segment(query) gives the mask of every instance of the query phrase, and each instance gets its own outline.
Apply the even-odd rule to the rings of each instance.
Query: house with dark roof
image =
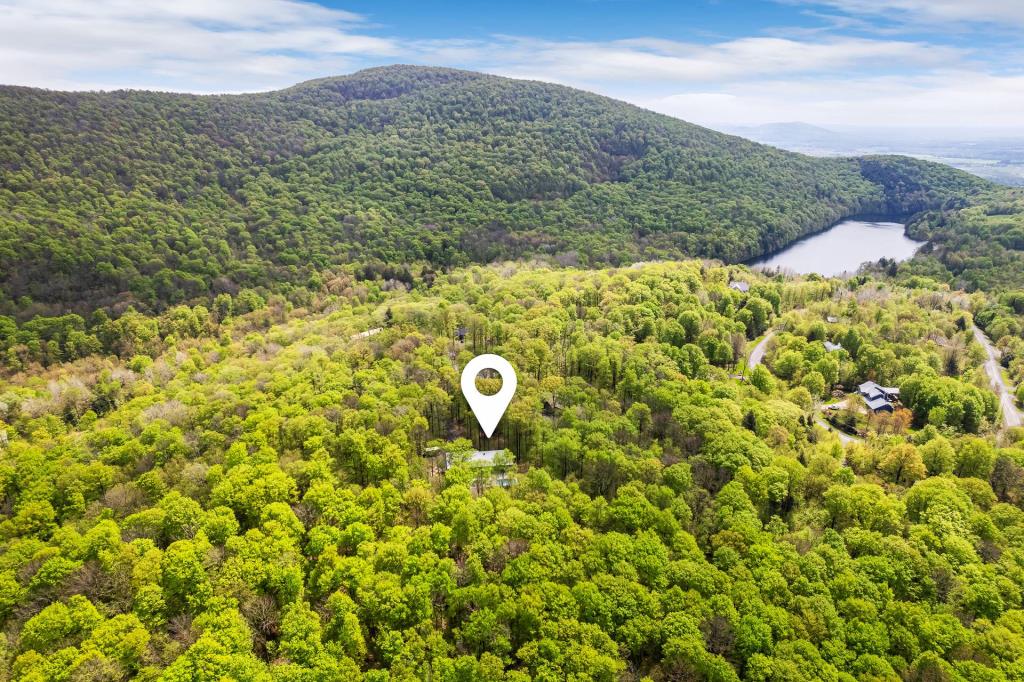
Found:
[[[865,403],[869,410],[875,413],[884,412],[892,413],[895,410],[894,405],[883,397],[878,397],[870,399],[866,397],[863,397]]]
[[[900,390],[896,387],[888,387],[882,386],[873,381],[868,381],[858,385],[858,391],[868,408],[873,412],[893,412],[895,408],[894,402],[898,401],[900,396]]]

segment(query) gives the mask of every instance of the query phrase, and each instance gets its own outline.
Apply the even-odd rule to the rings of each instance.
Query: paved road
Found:
[[[848,434],[832,426],[821,417],[816,416],[815,419],[816,423],[827,431],[829,431],[837,435],[841,443],[845,444],[850,443],[860,442],[862,439]]]
[[[774,330],[769,330],[758,344],[754,347],[750,353],[746,369],[751,370],[763,361],[767,346],[767,344],[774,336]]]
[[[1022,425],[1022,416],[1016,405],[1013,392],[1004,380],[999,362],[999,352],[994,346],[989,339],[978,327],[973,326],[974,337],[985,350],[988,357],[985,363],[985,368],[990,380],[991,387],[999,397],[1005,428],[1012,428]]]

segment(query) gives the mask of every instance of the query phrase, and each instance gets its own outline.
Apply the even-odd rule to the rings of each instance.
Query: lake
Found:
[[[781,251],[746,263],[751,267],[790,271],[800,274],[818,273],[825,276],[834,276],[849,272],[855,272],[862,263],[876,261],[883,257],[899,261],[905,260],[913,256],[923,243],[907,237],[904,232],[904,224],[893,222],[877,222],[851,219],[845,220],[826,230],[798,240]]]

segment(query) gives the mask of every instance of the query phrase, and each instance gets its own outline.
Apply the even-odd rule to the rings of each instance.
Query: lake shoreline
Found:
[[[783,252],[804,241],[818,236],[829,231],[845,222],[852,221],[888,223],[896,223],[904,225],[905,234],[910,238],[914,239],[906,231],[913,214],[905,215],[900,215],[880,213],[860,213],[853,215],[845,216],[826,226],[806,233],[783,246],[750,258],[737,262],[750,267],[756,262],[768,259]]]
[[[859,214],[844,218],[824,229],[803,236],[780,249],[746,260],[742,264],[753,269],[788,270],[803,274],[817,272],[825,276],[838,276],[855,273],[862,263],[878,261],[883,258],[891,258],[898,261],[910,259],[927,241],[916,239],[909,234],[905,216],[894,216],[890,214]],[[807,248],[809,243],[819,243],[822,251]],[[834,233],[837,229],[850,235]]]

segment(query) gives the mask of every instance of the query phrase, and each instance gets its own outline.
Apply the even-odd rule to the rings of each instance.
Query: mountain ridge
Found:
[[[285,288],[305,285],[326,270],[368,264],[378,273],[422,265],[434,268],[535,256],[586,265],[615,265],[644,259],[701,256],[736,262],[764,253],[856,213],[937,207],[986,185],[942,166],[930,167],[927,186],[915,180],[927,167],[901,158],[870,162],[894,170],[876,175],[910,181],[887,188],[866,177],[858,159],[814,159],[717,132],[612,99],[563,86],[450,69],[399,66],[304,82],[276,92],[235,95],[182,95],[141,91],[74,93],[0,87],[0,254],[14,265],[0,276],[0,310],[133,306],[152,309],[244,287]]]

